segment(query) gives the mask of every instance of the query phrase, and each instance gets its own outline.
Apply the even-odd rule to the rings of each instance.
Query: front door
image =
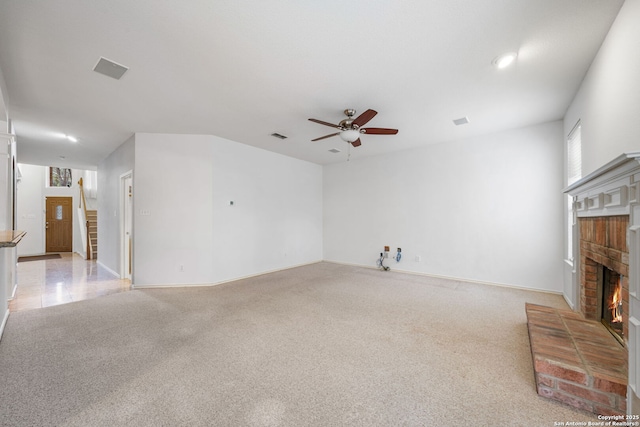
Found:
[[[46,252],[72,252],[72,197],[46,197]]]

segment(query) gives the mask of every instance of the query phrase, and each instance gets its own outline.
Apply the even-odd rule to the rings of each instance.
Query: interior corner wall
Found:
[[[640,84],[640,57],[637,53],[640,45],[640,0],[626,0],[589,69],[578,91],[565,116],[564,125],[564,135],[568,134],[578,120],[581,120],[582,162],[584,176],[624,153],[640,151]]]
[[[322,260],[322,167],[317,165],[217,137],[205,135],[176,135],[140,133],[136,135],[134,186],[134,284],[146,286],[212,284]]]
[[[98,165],[98,198],[97,202],[98,216],[98,262],[114,272],[120,274],[120,215],[120,176],[125,173],[134,169],[135,159],[135,135],[121,145]]]
[[[558,292],[562,291],[562,254],[563,152],[562,121],[558,121],[510,131],[338,164],[326,165],[324,171],[324,260],[374,267],[384,246],[390,246],[392,258],[399,246],[403,251],[400,263],[389,257],[384,264],[396,270]]]

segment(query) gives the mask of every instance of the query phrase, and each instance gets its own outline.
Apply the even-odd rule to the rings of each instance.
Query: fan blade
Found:
[[[358,147],[362,144],[361,143],[360,139],[358,139],[356,140],[351,143],[353,147]]]
[[[323,136],[312,140],[312,142],[318,141],[323,139],[339,135],[341,133],[337,132],[339,133],[335,133]]]
[[[382,128],[363,128],[365,129],[360,129],[360,131],[366,134],[397,134],[398,130],[396,129]]]
[[[323,121],[317,119],[309,118],[308,120],[316,123],[328,126],[335,128],[340,128],[338,125]]]
[[[358,125],[356,126],[361,127],[371,120],[376,114],[377,116],[377,112],[371,109],[369,109],[363,113],[356,118],[352,123],[354,125]]]

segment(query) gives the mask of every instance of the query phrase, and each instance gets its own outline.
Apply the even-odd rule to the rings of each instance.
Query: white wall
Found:
[[[215,283],[322,260],[322,170],[320,166],[213,136],[146,134],[136,134],[135,149],[134,199],[134,285],[200,284]],[[104,187],[99,184],[101,195]]]
[[[564,122],[564,130],[566,136],[579,118],[582,124],[582,142],[583,176],[591,172],[625,152],[640,151],[640,53],[640,0],[626,0],[590,68],[576,96],[566,114]]]
[[[12,139],[8,137],[3,128],[0,132],[0,230],[10,230],[13,228],[12,223],[13,197],[12,190],[12,176],[11,165]]]
[[[400,264],[391,259],[385,264],[393,269],[493,283],[561,292],[562,288],[562,149],[562,122],[559,121],[481,137],[429,146],[424,148],[324,166],[324,259],[332,261],[375,267],[376,260],[385,245],[389,245],[394,256],[396,248],[401,247],[403,257]]]
[[[121,262],[120,255],[121,238],[120,233],[120,176],[125,173],[134,169],[135,159],[135,136],[132,136],[98,165],[98,187],[99,191],[97,203],[98,215],[98,262],[115,273],[119,275]]]
[[[10,118],[9,114],[8,103],[9,105],[8,98],[7,89],[3,74],[2,69],[0,69],[0,122],[8,122]],[[0,132],[5,132],[8,128],[6,124],[4,126],[0,126]]]
[[[318,165],[247,146],[219,138],[215,138],[213,161],[213,216],[215,279],[225,280],[322,260],[322,167]]]
[[[22,178],[17,184],[17,229],[27,232],[17,247],[19,256],[40,254],[44,253],[45,248],[44,225],[44,219],[45,205],[44,192],[46,172],[46,167],[24,164],[20,164],[19,167],[22,174]]]

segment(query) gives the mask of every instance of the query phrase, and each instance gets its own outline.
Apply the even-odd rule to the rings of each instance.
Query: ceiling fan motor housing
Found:
[[[353,128],[357,128],[357,125],[352,125],[353,121],[352,117],[348,119],[346,119],[342,120],[339,124],[339,127],[343,130],[351,129],[353,126]]]
[[[356,111],[355,109],[345,109],[343,113],[349,117],[347,118],[342,120],[339,124],[340,127],[344,129],[341,130],[356,129],[357,129],[357,125],[353,126],[352,124],[354,120],[353,117],[355,115]]]

